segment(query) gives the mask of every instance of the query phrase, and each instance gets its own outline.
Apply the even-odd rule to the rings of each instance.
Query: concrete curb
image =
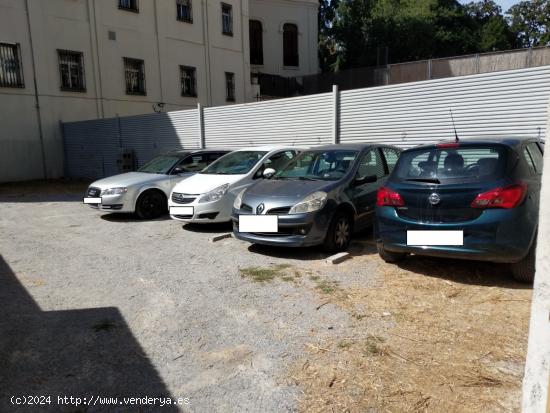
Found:
[[[326,263],[329,264],[338,264],[352,257],[351,256],[348,252],[342,252],[331,256],[326,259]]]
[[[211,237],[207,240],[211,243],[214,243],[221,240],[233,237],[233,234],[231,233],[224,233],[226,234],[222,234]]]

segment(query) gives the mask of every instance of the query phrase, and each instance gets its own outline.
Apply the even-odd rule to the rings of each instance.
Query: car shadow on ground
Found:
[[[100,218],[106,221],[117,223],[141,222],[156,221],[165,221],[170,220],[170,216],[168,214],[164,214],[158,218],[147,220],[139,218],[136,214],[128,213],[108,213],[100,216]]]
[[[212,223],[196,224],[192,223],[184,224],[182,227],[183,230],[188,231],[200,233],[225,233],[232,232],[232,225],[231,221],[226,223]]]
[[[22,203],[33,202],[82,202],[85,193],[89,183],[89,180],[78,180],[61,179],[57,180],[46,180],[6,183],[0,184],[0,202]]]
[[[9,266],[0,255],[0,300],[2,307],[2,316],[0,320],[0,397],[0,412],[34,411],[28,405],[12,405],[12,396],[20,397],[31,395],[51,397],[50,402],[44,399],[38,409],[42,412],[127,411],[153,412],[161,408],[157,405],[142,405],[124,406],[122,397],[172,397],[166,386],[124,319],[118,308],[108,307],[52,311],[43,311],[19,281]],[[58,396],[81,397],[81,405],[59,404]],[[103,405],[96,398],[118,397],[116,407]],[[163,407],[162,412],[179,412],[175,405]],[[88,405],[83,405],[86,397]]]
[[[491,287],[500,287],[514,289],[532,289],[532,284],[521,283],[514,280],[507,265],[480,261],[476,261],[429,257],[413,255],[396,264],[402,269],[435,278],[444,279],[449,281],[458,283]]]

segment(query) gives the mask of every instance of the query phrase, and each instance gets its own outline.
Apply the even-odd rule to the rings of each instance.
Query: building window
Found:
[[[222,34],[232,36],[233,34],[233,23],[232,10],[232,6],[228,4],[222,3],[221,8],[222,6]]]
[[[192,67],[184,66],[180,66],[181,88],[181,95],[188,97],[197,97],[196,84],[196,68]]]
[[[61,90],[66,91],[86,92],[85,82],[83,60],[83,54],[80,52],[75,52],[62,50],[58,50],[59,67],[61,82]]]
[[[146,95],[145,80],[144,61],[139,59],[127,58],[123,58],[124,60],[125,81],[126,87],[126,94],[131,95]]]
[[[263,65],[263,33],[262,22],[255,20],[250,20],[249,25],[250,52],[250,63],[254,65]]]
[[[298,27],[294,24],[290,24],[288,23],[283,25],[283,66],[299,66],[298,41]]]
[[[24,85],[22,69],[19,45],[16,44],[0,43],[0,87],[11,87],[22,88]]]
[[[119,0],[118,6],[120,10],[121,9],[128,10],[137,12],[139,11],[138,4],[138,0]]]
[[[177,14],[177,18],[178,20],[188,22],[192,22],[192,4],[191,0],[176,0]]]
[[[225,72],[226,90],[226,101],[230,102],[234,102],[235,100],[235,77],[234,73],[229,72]]]

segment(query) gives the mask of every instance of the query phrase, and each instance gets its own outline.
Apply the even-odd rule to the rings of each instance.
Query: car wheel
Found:
[[[345,251],[350,243],[352,232],[352,222],[348,214],[340,212],[335,214],[331,222],[325,239],[324,246],[325,251],[330,252],[336,252]]]
[[[536,242],[534,242],[525,258],[520,261],[516,263],[512,264],[511,268],[514,279],[520,282],[527,283],[531,283],[534,281],[535,271],[536,253],[535,255],[536,247]]]
[[[136,207],[136,213],[140,219],[152,219],[156,218],[160,216],[166,211],[167,207],[167,201],[165,196],[160,192],[156,190],[148,190],[140,195],[137,202]]]
[[[389,251],[385,249],[384,248],[382,244],[377,244],[377,250],[379,255],[385,262],[390,263],[395,263],[401,261],[406,258],[408,254],[404,253],[398,253]]]

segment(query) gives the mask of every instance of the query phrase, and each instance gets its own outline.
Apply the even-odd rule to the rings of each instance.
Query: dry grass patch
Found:
[[[519,410],[523,369],[526,350],[531,290],[509,280],[504,270],[494,265],[432,260],[413,258],[401,268],[383,263],[375,256],[361,258],[377,262],[384,281],[374,288],[339,289],[340,293],[332,295],[331,302],[350,314],[356,334],[307,347],[308,357],[295,366],[292,375],[294,383],[300,385],[304,392],[300,410],[310,412],[364,412],[370,409],[375,412],[428,411],[466,412]]]

